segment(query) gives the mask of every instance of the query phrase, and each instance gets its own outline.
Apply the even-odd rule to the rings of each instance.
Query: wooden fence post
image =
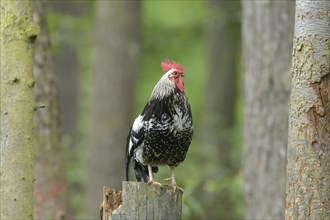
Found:
[[[172,187],[165,185],[154,185],[156,184],[149,185],[145,183],[137,182],[123,182],[122,199],[122,204],[116,209],[112,212],[112,216],[110,219],[115,220],[130,220],[137,219],[141,220],[152,219],[161,219],[176,220],[181,219],[182,211],[182,191],[178,189],[174,190]],[[102,218],[105,220],[109,220],[109,218]]]

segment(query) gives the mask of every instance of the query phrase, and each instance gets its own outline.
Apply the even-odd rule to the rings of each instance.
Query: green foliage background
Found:
[[[194,118],[194,130],[195,136],[185,162],[176,169],[177,183],[184,188],[184,198],[183,215],[184,219],[206,219],[210,218],[217,219],[236,219],[243,218],[242,173],[227,173],[225,167],[219,167],[216,150],[202,145],[199,136],[200,122],[203,115],[202,109],[203,99],[207,95],[205,91],[208,75],[206,43],[205,34],[208,20],[207,5],[205,1],[142,1],[142,40],[141,63],[137,80],[135,117],[141,112],[148,99],[153,88],[163,73],[160,67],[160,62],[165,59],[174,59],[183,65],[186,73],[185,82],[185,90],[191,104]],[[84,204],[85,158],[85,151],[88,141],[91,88],[93,78],[94,20],[94,12],[93,1],[82,1],[86,9],[84,16],[76,17],[56,12],[50,10],[49,19],[51,38],[54,54],[68,45],[73,45],[79,53],[79,113],[77,146],[71,148],[70,141],[66,141],[68,177],[70,194],[70,202],[73,209],[73,215],[77,218],[84,218]],[[240,167],[242,158],[241,143],[242,101],[239,97],[237,113],[237,126],[228,133],[235,147],[234,153],[228,155]],[[164,166],[156,176],[158,180],[168,177],[170,170]],[[64,137],[65,141],[71,137]]]

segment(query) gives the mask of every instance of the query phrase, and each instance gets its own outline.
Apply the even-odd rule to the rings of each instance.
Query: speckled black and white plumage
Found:
[[[193,123],[190,105],[184,91],[179,91],[172,82],[166,79],[173,70],[167,72],[156,85],[148,102],[143,111],[135,120],[128,136],[127,145],[126,172],[126,179],[128,180],[129,161],[133,159],[136,178],[139,182],[143,178],[145,182],[150,182],[150,172],[146,166],[150,166],[152,173],[158,172],[158,165],[166,165],[171,166],[173,178],[172,182],[175,186],[174,172],[174,168],[184,161],[190,144],[192,140],[193,130]]]

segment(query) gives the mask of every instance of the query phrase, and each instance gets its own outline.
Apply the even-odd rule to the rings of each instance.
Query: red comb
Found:
[[[166,72],[170,70],[171,69],[176,69],[178,72],[183,73],[184,73],[184,68],[178,63],[176,63],[176,62],[172,60],[173,61],[168,60],[164,60],[161,64],[162,69]]]

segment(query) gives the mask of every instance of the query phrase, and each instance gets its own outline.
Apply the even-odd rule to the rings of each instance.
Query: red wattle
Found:
[[[179,77],[176,81],[176,86],[179,91],[182,92],[184,91],[184,83],[181,77]]]

